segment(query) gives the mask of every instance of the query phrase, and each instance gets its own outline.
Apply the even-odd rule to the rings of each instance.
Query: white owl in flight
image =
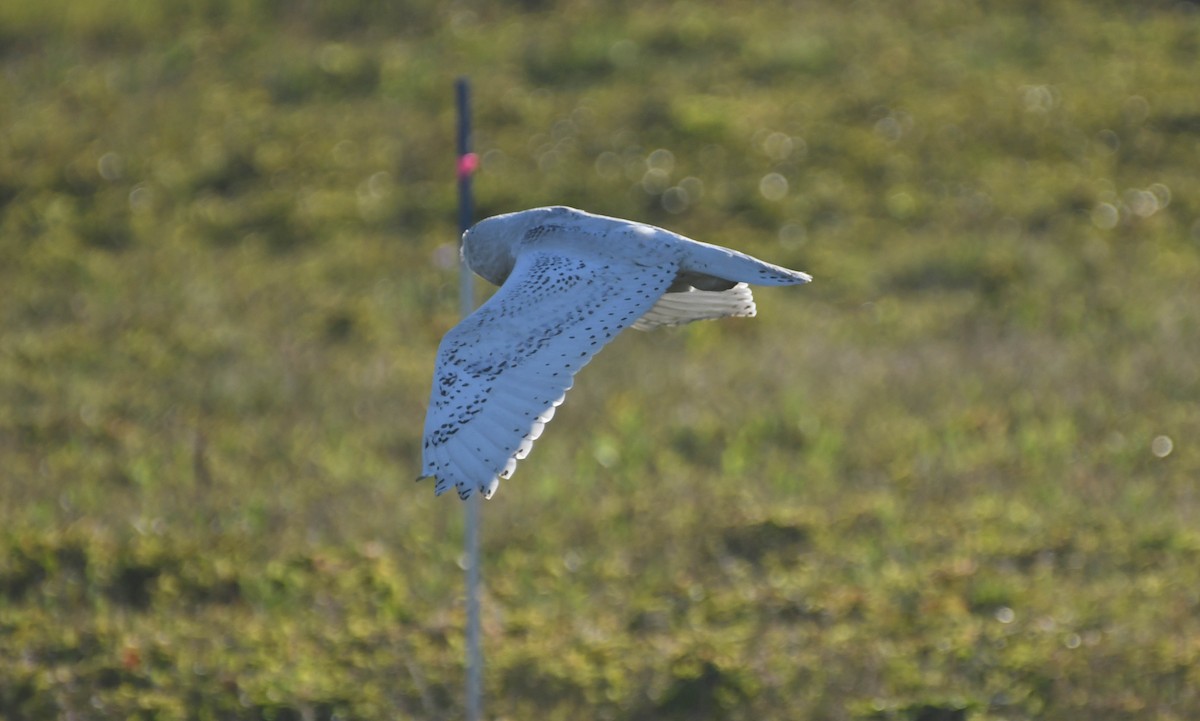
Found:
[[[471,270],[501,288],[484,304],[448,332],[439,345],[424,432],[422,478],[435,477],[437,496],[454,486],[464,500],[476,489],[488,499],[526,456],[572,385],[574,375],[606,344],[627,327],[642,330],[706,319],[755,316],[756,309],[749,285],[795,285],[810,282],[809,274],[776,266],[731,249],[699,242],[657,227],[559,206],[533,209],[487,218],[469,229],[462,238],[462,253]]]

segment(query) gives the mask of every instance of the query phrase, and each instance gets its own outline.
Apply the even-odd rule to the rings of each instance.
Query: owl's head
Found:
[[[501,285],[512,270],[517,254],[522,246],[537,242],[538,238],[559,229],[561,224],[581,215],[581,211],[563,206],[551,206],[493,216],[479,222],[466,231],[463,237],[462,252],[469,267],[476,273],[493,284]]]

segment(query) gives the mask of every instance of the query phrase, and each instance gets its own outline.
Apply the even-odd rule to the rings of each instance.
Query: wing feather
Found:
[[[642,265],[629,259],[591,257],[578,251],[544,248],[520,253],[509,277],[495,295],[448,333],[439,347],[423,443],[423,475],[437,477],[435,489],[439,494],[454,486],[463,498],[477,490],[489,498],[501,479],[513,474],[518,460],[525,458],[572,384],[574,374],[620,331],[633,324],[657,303],[678,272],[674,262]]]

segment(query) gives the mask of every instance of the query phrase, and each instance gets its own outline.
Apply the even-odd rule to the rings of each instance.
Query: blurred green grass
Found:
[[[1200,358],[1199,17],[1192,3],[650,3],[330,3],[17,0],[0,6],[0,671],[0,715],[6,718],[287,719],[449,718],[462,714],[460,504],[412,483],[435,344],[456,319],[451,82],[464,73],[475,83],[480,215],[557,202],[648,221],[814,273],[811,287],[759,292],[760,318],[620,338],[585,371],[536,452],[485,511],[487,709],[494,718],[1185,719],[1200,715],[1200,537],[1198,518]]]

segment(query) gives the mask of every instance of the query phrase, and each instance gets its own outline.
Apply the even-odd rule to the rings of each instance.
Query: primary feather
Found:
[[[439,495],[453,486],[463,499],[476,490],[489,498],[531,449],[573,383],[574,374],[625,327],[641,329],[730,316],[752,317],[756,310],[748,283],[767,285],[801,284],[811,280],[807,274],[773,265],[733,250],[695,241],[656,227],[554,206],[503,215],[481,221],[463,235],[463,256],[473,271],[501,287],[488,301],[447,333],[439,346],[423,441],[423,477],[436,477],[435,492]]]

